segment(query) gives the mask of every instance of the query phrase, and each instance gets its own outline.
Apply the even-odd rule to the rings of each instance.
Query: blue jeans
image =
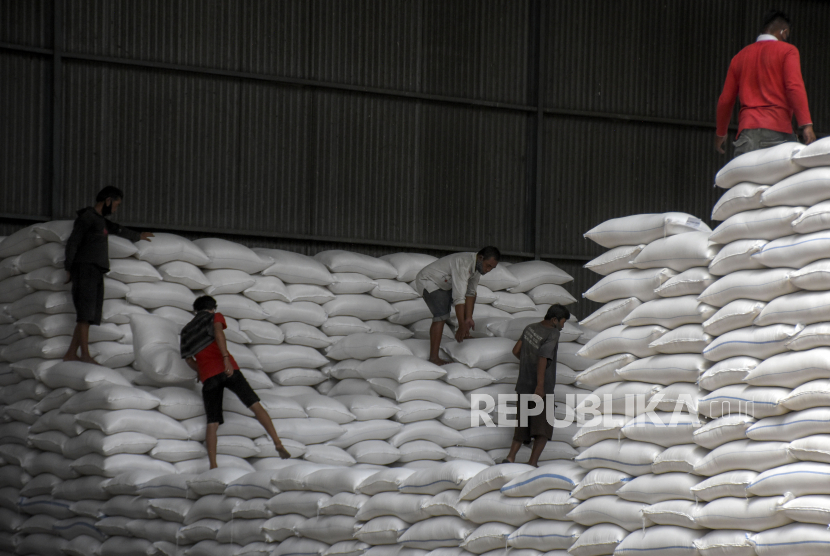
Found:
[[[759,128],[761,129],[746,129],[741,132],[739,137],[733,142],[734,150],[733,158],[749,152],[775,146],[787,142],[796,142],[797,139],[795,135],[767,129]]]

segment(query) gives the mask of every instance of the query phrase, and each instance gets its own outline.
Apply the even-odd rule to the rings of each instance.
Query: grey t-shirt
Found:
[[[556,361],[558,349],[559,330],[553,327],[546,327],[541,322],[527,325],[521,336],[522,345],[520,352],[520,369],[515,391],[520,394],[534,394],[537,384],[537,365],[539,357],[546,357],[549,361],[545,373],[545,394],[553,394],[556,380]]]

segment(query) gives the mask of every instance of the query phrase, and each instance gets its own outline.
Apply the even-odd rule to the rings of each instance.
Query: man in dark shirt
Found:
[[[108,239],[109,234],[115,234],[135,242],[142,240],[150,241],[154,234],[147,232],[138,232],[121,226],[105,218],[115,212],[123,200],[123,191],[113,186],[107,186],[98,193],[95,206],[78,210],[72,233],[67,242],[65,254],[65,268],[68,273],[68,282],[72,281],[72,295],[77,314],[76,325],[71,343],[63,359],[68,360],[79,360],[91,363],[95,363],[89,352],[88,343],[90,324],[100,325],[104,295],[103,277],[109,270]]]
[[[515,391],[519,394],[518,424],[515,429],[512,445],[505,461],[513,463],[517,453],[523,444],[529,443],[533,438],[533,445],[528,465],[537,466],[539,458],[548,440],[552,437],[553,424],[546,419],[545,403],[549,394],[552,403],[556,377],[556,363],[560,331],[570,317],[569,310],[558,304],[549,308],[543,321],[528,325],[513,349],[513,353],[520,361],[520,369]],[[535,402],[543,404],[542,411],[533,416],[525,414],[528,405],[521,402],[522,395],[534,395],[541,398]],[[521,426],[524,419],[526,426]]]

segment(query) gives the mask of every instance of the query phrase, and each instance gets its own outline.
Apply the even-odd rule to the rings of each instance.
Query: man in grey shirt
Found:
[[[449,320],[452,308],[455,308],[459,326],[455,336],[457,341],[462,342],[469,334],[469,330],[476,328],[472,318],[479,279],[498,265],[500,253],[496,247],[488,246],[475,253],[458,253],[446,256],[432,263],[421,270],[416,277],[416,291],[422,295],[433,316],[433,322],[430,328],[430,352],[429,361],[440,366],[449,362],[439,358],[439,351],[445,321]]]
[[[549,308],[543,321],[528,325],[524,330],[521,337],[513,348],[513,353],[520,361],[520,368],[515,391],[521,396],[534,394],[542,400],[536,403],[546,403],[548,394],[552,403],[556,377],[556,362],[560,332],[571,314],[563,305],[556,304]],[[522,426],[523,417],[522,412],[523,405],[520,398],[518,416],[519,422],[515,429],[512,445],[505,461],[513,464],[517,453],[523,444],[529,443],[533,438],[533,445],[528,465],[537,466],[539,458],[547,442],[552,436],[553,424],[547,420],[544,404],[541,413],[523,416],[527,425]]]

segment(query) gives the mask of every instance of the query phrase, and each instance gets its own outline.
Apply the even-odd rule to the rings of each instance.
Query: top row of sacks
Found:
[[[192,241],[173,234],[157,233],[151,242],[143,241],[134,244],[117,237],[110,238],[110,258],[124,258],[133,256],[154,266],[183,261],[206,269],[233,269],[252,274],[261,273],[267,276],[276,276],[286,283],[328,286],[336,281],[332,273],[355,273],[374,279],[384,279],[412,282],[420,270],[437,259],[429,255],[416,253],[395,253],[378,258],[342,250],[330,250],[321,252],[312,257],[279,249],[249,248],[233,242],[217,238],[205,238]],[[494,291],[506,290],[512,293],[523,293],[543,284],[564,284],[573,280],[570,275],[551,264],[541,261],[529,261],[508,266],[500,265],[481,279],[481,284]],[[0,241],[0,260],[14,275],[15,257],[37,258],[38,250],[54,250],[54,243],[65,243],[72,231],[73,221],[53,221],[24,228]],[[52,262],[55,254],[44,252],[45,258]]]

